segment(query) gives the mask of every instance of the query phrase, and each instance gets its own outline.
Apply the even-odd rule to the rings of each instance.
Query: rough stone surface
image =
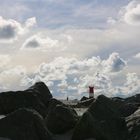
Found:
[[[93,98],[89,98],[83,101],[80,101],[77,105],[77,107],[81,108],[84,107],[88,107],[92,104],[95,99]]]
[[[83,96],[80,100],[80,101],[84,101],[90,98]]]
[[[139,98],[137,100],[137,97],[139,97],[139,95],[135,95],[137,96],[133,96],[125,99],[117,97],[111,99],[116,103],[116,104],[118,107],[119,111],[120,111],[122,116],[125,117],[126,117],[132,114],[138,109],[140,105],[140,101]]]
[[[116,105],[113,101],[106,97],[102,95],[96,99],[89,108],[88,110],[82,117],[75,128],[72,140],[84,140],[90,138],[94,138],[98,140],[127,140],[127,130],[125,122],[126,121],[122,118],[117,106]]]
[[[74,128],[75,125],[78,119],[78,117],[76,111],[70,107],[55,99],[52,99],[50,102],[50,104],[48,110],[48,114],[45,120],[46,120],[46,124],[48,128],[52,133],[57,134],[64,133],[68,131],[73,128]]]
[[[23,91],[18,91],[16,92],[5,92],[0,94],[0,114],[8,114],[18,109],[23,108],[27,108],[34,109],[39,112],[42,116],[45,116],[46,114],[46,107],[38,98],[38,97],[31,93],[30,93]]]
[[[41,115],[45,117],[46,115],[47,108],[49,101],[52,97],[52,96],[47,86],[42,82],[39,82],[37,83],[28,89],[24,91],[15,91],[4,92],[0,94],[0,114],[7,114],[12,112],[20,108],[27,108],[34,109],[40,113]]]
[[[0,137],[4,137],[13,140],[51,140],[51,136],[49,132],[44,124],[43,119],[35,110],[24,109],[20,109],[10,114],[6,117],[0,120]]]
[[[47,86],[42,82],[38,82],[36,83],[27,90],[25,91],[30,92],[31,92],[35,94],[37,96],[38,96],[39,99],[47,106],[48,106],[49,101],[52,97],[52,95],[49,90]]]
[[[129,140],[140,140],[140,109],[138,109],[135,113],[126,118],[127,125],[129,133]]]

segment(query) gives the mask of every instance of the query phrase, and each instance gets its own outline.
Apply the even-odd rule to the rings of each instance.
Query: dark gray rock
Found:
[[[88,98],[88,99],[81,101],[77,103],[77,107],[80,108],[84,107],[88,107],[92,104],[95,99],[93,98]]]
[[[102,95],[96,99],[89,108],[87,112],[85,113],[84,114],[76,126],[74,132],[72,139],[73,140],[84,140],[90,138],[94,138],[98,140],[127,140],[127,130],[125,120],[122,118],[117,106],[116,105],[112,100]]]
[[[126,98],[125,101],[129,103],[139,103],[140,105],[140,94],[136,94],[136,95]]]
[[[122,116],[125,117],[126,117],[132,114],[138,109],[139,105],[137,104],[127,103],[122,104],[124,105],[119,105],[119,111],[120,111]]]
[[[42,82],[38,82],[36,83],[28,89],[27,88],[26,92],[30,92],[35,94],[47,107],[49,102],[49,101],[52,97],[52,95],[49,90],[47,86]]]
[[[46,116],[47,108],[49,101],[52,97],[52,96],[47,86],[42,82],[39,82],[37,83],[28,89],[24,91],[12,91],[0,93],[0,114],[7,114],[12,112],[20,108],[27,108],[34,109],[40,113],[41,115],[45,117]]]
[[[9,140],[11,139],[0,137],[0,140]]]
[[[46,115],[46,110],[47,110],[45,105],[40,101],[36,95],[33,94],[35,93],[30,93],[23,91],[19,91],[15,92],[4,92],[0,94],[0,114],[8,114],[18,109],[23,108],[27,108],[34,109],[40,113],[41,115],[45,117]]]
[[[10,114],[6,117],[2,119],[0,119],[0,137],[4,137],[13,140],[51,140],[51,135],[44,124],[44,120],[43,119],[35,110],[24,109],[20,109]]]
[[[70,107],[55,99],[52,99],[50,102],[48,110],[48,114],[45,120],[46,121],[46,125],[51,132],[55,134],[59,134],[64,133],[70,130],[70,129],[74,128],[75,124],[77,123],[78,117],[76,111]]]
[[[135,113],[126,118],[127,125],[129,133],[129,137],[128,140],[140,140],[140,109],[138,109]]]
[[[80,101],[84,101],[90,98],[83,96],[80,100]]]
[[[117,105],[119,110],[120,111],[122,116],[125,117],[126,117],[132,114],[139,108],[140,104],[139,100],[140,102],[140,100],[136,99],[136,97],[134,96],[130,97],[125,99],[117,97],[111,99],[116,103],[116,107]]]

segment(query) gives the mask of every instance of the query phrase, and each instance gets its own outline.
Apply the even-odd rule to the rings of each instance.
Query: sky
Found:
[[[62,0],[6,0],[1,1],[0,10],[0,92],[12,90],[23,90],[29,87],[39,81],[43,81],[50,89],[54,97],[64,99],[68,96],[71,99],[80,98],[83,96],[88,96],[88,86],[95,85],[95,96],[103,94],[109,97],[119,96],[122,97],[126,97],[140,93],[140,43],[139,39],[140,33],[140,0]]]

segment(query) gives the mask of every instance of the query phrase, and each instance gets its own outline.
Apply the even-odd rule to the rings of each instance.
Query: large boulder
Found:
[[[116,104],[118,107],[119,111],[120,111],[122,116],[125,117],[126,117],[132,114],[139,108],[140,104],[140,99],[139,101],[136,97],[138,96],[133,96],[125,99],[117,97],[111,99],[116,103]]]
[[[140,94],[136,94],[136,95],[126,98],[125,101],[129,103],[139,103],[140,106]]]
[[[77,107],[80,108],[88,107],[92,104],[95,99],[93,98],[88,98],[88,99],[81,101],[77,103]]]
[[[49,101],[52,97],[52,95],[49,90],[48,87],[44,84],[46,83],[40,82],[38,82],[36,83],[28,89],[27,88],[26,92],[30,92],[36,94],[34,95],[38,96],[39,99],[47,106],[48,106]]]
[[[8,114],[20,108],[27,108],[34,109],[40,113],[41,115],[45,117],[46,115],[46,110],[47,110],[45,105],[40,101],[36,95],[33,94],[35,93],[30,93],[23,91],[18,91],[14,92],[10,91],[12,92],[6,92],[0,93],[0,114]]]
[[[43,119],[35,110],[24,109],[20,109],[10,114],[4,118],[2,119],[0,119],[0,137],[6,138],[12,140],[51,140],[51,136],[50,132],[49,132],[44,124],[44,120]]]
[[[129,137],[128,140],[140,140],[140,109],[138,109],[135,113],[126,118],[127,125],[129,133]]]
[[[45,121],[48,128],[52,133],[57,134],[65,133],[66,132],[73,128],[74,128],[75,125],[78,119],[78,117],[76,111],[70,107],[55,99],[52,99],[50,102],[48,109],[48,115],[46,117]]]
[[[47,110],[45,105],[38,99],[38,97],[31,93],[30,93],[19,91],[15,92],[4,92],[0,94],[0,114],[8,114],[20,108],[27,108],[34,109],[40,113],[41,115],[45,117],[46,115],[46,110]]]
[[[7,114],[12,112],[20,108],[29,108],[34,109],[40,113],[41,115],[45,117],[46,116],[47,106],[49,102],[49,101],[52,97],[52,96],[47,86],[42,82],[39,82],[37,83],[28,89],[24,91],[12,91],[0,93],[0,114]]]
[[[9,140],[11,139],[0,137],[0,140]]]
[[[90,98],[87,98],[89,97],[84,96],[80,99],[80,101],[84,101]]]
[[[75,128],[74,133],[72,137],[72,140],[85,140],[89,138],[94,138],[97,140],[127,140],[127,130],[125,120],[122,118],[117,106],[116,105],[112,100],[102,95],[95,100],[89,108],[84,114],[80,120],[77,124]]]
[[[132,114],[138,109],[139,105],[137,104],[128,103],[124,103],[124,104],[121,105],[120,103],[119,107],[120,108],[118,108],[121,113],[122,116],[125,117],[126,117]]]

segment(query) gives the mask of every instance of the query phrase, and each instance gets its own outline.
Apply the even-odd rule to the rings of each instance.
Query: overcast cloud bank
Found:
[[[136,0],[129,1],[125,0],[124,3],[120,1],[115,3],[108,1],[102,3],[96,2],[87,2],[79,1],[79,5],[75,6],[77,2],[72,0],[68,6],[65,1],[58,1],[60,2],[52,1],[42,1],[40,4],[45,12],[41,13],[40,12],[33,14],[34,9],[36,6],[36,11],[40,10],[36,1],[28,2],[18,2],[17,5],[22,9],[15,8],[16,12],[12,10],[11,14],[3,14],[4,9],[1,8],[0,13],[1,17],[0,18],[0,91],[23,89],[28,87],[38,81],[44,81],[49,87],[55,96],[61,98],[65,98],[68,96],[72,98],[79,98],[79,97],[87,94],[88,85],[94,85],[95,87],[96,96],[100,94],[104,94],[108,96],[127,96],[138,93],[140,92],[140,87],[138,83],[140,82],[140,65],[139,61],[140,55],[139,39],[140,33],[140,2]],[[51,5],[54,10],[59,5],[62,9],[51,11],[49,11],[51,18],[46,12],[46,7],[43,7],[48,4]],[[114,3],[116,5],[114,10],[111,8]],[[66,21],[67,18],[71,19],[75,19],[75,21],[69,20]],[[112,15],[108,13],[108,10],[112,11]],[[69,12],[65,12],[67,8],[69,8]],[[14,17],[17,11],[17,19]],[[82,12],[86,10],[88,14]],[[10,11],[10,7],[6,6]],[[21,18],[18,14],[23,16]]]

